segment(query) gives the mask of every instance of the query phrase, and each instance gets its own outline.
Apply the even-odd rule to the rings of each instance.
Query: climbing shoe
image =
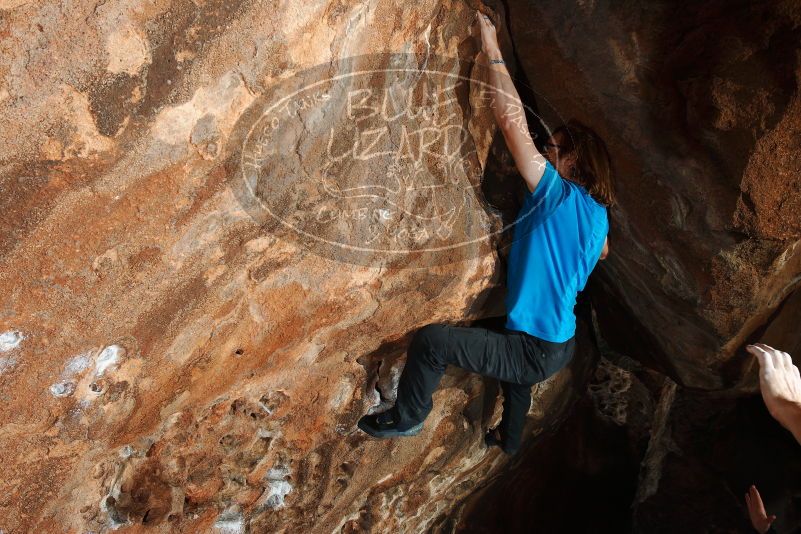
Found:
[[[423,427],[423,422],[405,430],[397,430],[397,419],[393,409],[377,414],[364,415],[359,421],[357,425],[361,430],[370,435],[377,438],[387,438],[411,436],[419,434]]]
[[[511,456],[515,454],[518,450],[518,448],[507,447],[504,443],[503,439],[498,437],[501,431],[491,427],[485,435],[484,440],[485,443],[488,448],[495,446],[499,447],[504,453]]]

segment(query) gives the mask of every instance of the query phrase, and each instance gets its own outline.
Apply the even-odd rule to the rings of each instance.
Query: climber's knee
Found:
[[[437,323],[431,323],[420,328],[416,333],[413,341],[428,346],[436,346],[444,344],[447,342],[447,331],[448,325]]]
[[[437,323],[432,323],[424,326],[417,330],[412,339],[409,349],[410,354],[428,357],[435,357],[438,359],[444,357],[446,347],[448,339],[448,325]]]

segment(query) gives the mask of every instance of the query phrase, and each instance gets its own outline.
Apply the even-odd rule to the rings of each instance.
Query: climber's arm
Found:
[[[546,160],[536,148],[529,133],[526,119],[522,110],[522,104],[507,101],[504,105],[505,112],[496,111],[496,118],[507,146],[513,157],[518,170],[525,181],[529,191],[533,192],[539,184],[545,170]]]
[[[489,62],[489,83],[493,90],[490,104],[497,122],[515,162],[517,168],[526,182],[529,191],[533,192],[539,183],[545,170],[546,160],[536,147],[530,136],[522,102],[504,63],[492,63],[493,59],[502,61],[502,56],[497,41],[496,29],[485,15],[477,13],[481,31],[483,51],[487,54]]]
[[[529,190],[533,192],[539,183],[545,169],[546,159],[537,149],[529,133],[523,106],[517,91],[513,84],[504,63],[495,63],[489,65],[490,74],[489,79],[494,92],[491,104],[495,118],[518,170],[525,181]],[[500,50],[488,52],[489,59],[501,59]]]
[[[606,259],[608,255],[609,251],[608,240],[608,236],[607,236],[604,243],[601,254],[599,259],[602,260]]]

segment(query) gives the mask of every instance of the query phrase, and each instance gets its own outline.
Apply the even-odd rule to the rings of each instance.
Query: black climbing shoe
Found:
[[[496,435],[496,429],[492,428],[485,434],[484,441],[488,448],[495,446],[499,447],[504,453],[511,456],[515,454],[518,450],[518,448],[510,448],[505,446],[503,440],[498,438]],[[498,435],[500,432],[498,429]]]
[[[419,434],[423,427],[423,422],[406,430],[397,430],[394,412],[394,408],[387,411],[379,414],[364,415],[358,422],[358,428],[370,435],[377,438],[386,438],[412,436]]]

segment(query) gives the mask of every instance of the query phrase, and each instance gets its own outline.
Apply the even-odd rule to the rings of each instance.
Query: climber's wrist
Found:
[[[487,49],[486,53],[489,61],[496,60],[503,60],[503,59],[499,46],[494,46]]]

